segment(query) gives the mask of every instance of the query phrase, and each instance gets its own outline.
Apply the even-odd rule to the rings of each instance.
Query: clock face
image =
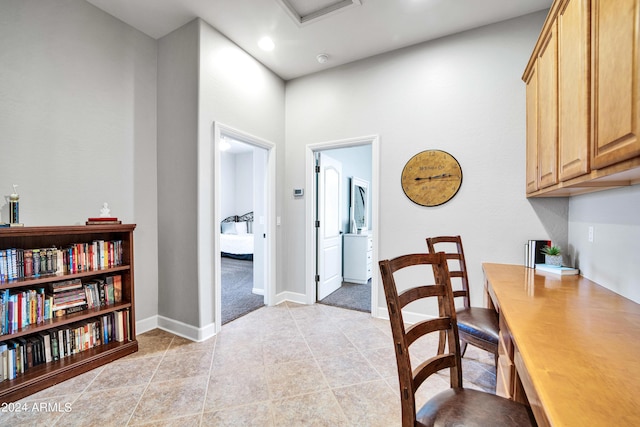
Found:
[[[437,206],[445,203],[455,196],[462,184],[462,171],[460,165],[454,157],[448,153],[440,150],[426,150],[415,155],[407,162],[402,172],[401,181],[403,190],[409,199],[415,203],[424,206]]]

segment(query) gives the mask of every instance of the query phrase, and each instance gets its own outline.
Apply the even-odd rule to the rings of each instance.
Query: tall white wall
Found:
[[[103,203],[108,202],[112,214],[126,223],[136,223],[135,240],[135,289],[137,321],[157,314],[157,277],[156,118],[156,72],[157,48],[154,40],[84,1],[78,0],[45,1],[31,0],[3,0],[0,6],[0,196],[10,195],[12,184],[17,184],[20,197],[20,220],[28,226],[84,224],[88,217],[98,216]],[[8,210],[3,196],[0,202],[2,221],[8,221]]]
[[[640,184],[632,187],[604,191],[570,198],[569,206],[569,247],[570,253],[582,275],[640,304],[640,241]],[[589,227],[593,227],[593,241],[589,242]]]
[[[161,326],[172,327],[162,323],[162,317],[196,328],[199,321],[197,259],[197,196],[198,92],[198,21],[193,21],[158,40],[158,170],[159,276],[159,290],[158,313],[161,317]]]
[[[483,298],[481,262],[523,263],[523,245],[527,239],[549,238],[560,243],[567,242],[567,217],[568,203],[566,199],[549,199],[530,201],[525,198],[525,87],[521,77],[546,15],[540,12],[357,62],[287,82],[286,133],[287,148],[285,188],[301,187],[305,181],[305,148],[307,144],[375,134],[380,135],[380,211],[378,237],[380,259],[407,253],[426,251],[425,237],[429,236],[458,234],[462,236],[467,257],[474,305],[481,305]],[[415,154],[426,149],[440,149],[450,152],[461,163],[464,179],[459,193],[445,205],[429,208],[416,205],[405,196],[400,185],[400,174],[406,162]],[[305,217],[304,203],[287,199],[286,216],[289,226],[286,237],[288,266],[287,286],[291,292],[304,293]],[[380,291],[379,300],[383,306],[384,298]]]

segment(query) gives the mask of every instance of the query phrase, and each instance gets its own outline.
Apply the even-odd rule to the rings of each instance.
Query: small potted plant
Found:
[[[540,251],[545,254],[545,263],[548,265],[558,266],[558,267],[562,266],[562,261],[561,248],[558,246],[552,245],[554,246],[544,246]]]

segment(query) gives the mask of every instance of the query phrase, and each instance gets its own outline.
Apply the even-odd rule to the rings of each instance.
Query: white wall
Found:
[[[253,198],[254,184],[254,173],[253,151],[243,153],[239,153],[235,155],[236,170],[235,181],[235,207],[237,211],[237,215],[242,215],[254,210],[254,202]]]
[[[197,261],[197,177],[198,71],[198,21],[193,21],[158,40],[158,200],[159,244],[159,285],[158,314],[162,317],[160,325],[175,330],[175,326],[161,322],[165,319],[196,327],[199,321]]]
[[[236,169],[235,154],[227,152],[220,153],[221,159],[220,166],[221,164],[221,180],[223,184],[221,191],[221,218],[224,219],[233,215],[237,215],[237,211],[235,205],[235,187]]]
[[[234,153],[224,152],[220,153],[221,159],[221,179],[222,183],[221,196],[221,215],[222,219],[234,215],[242,215],[253,210],[254,166],[253,151],[241,153]]]
[[[569,201],[569,251],[582,275],[640,304],[640,184],[632,187],[605,191],[573,197]],[[593,242],[588,242],[589,227],[594,227]]]
[[[483,298],[481,262],[522,263],[524,241],[534,238],[549,238],[560,243],[567,241],[567,199],[548,199],[531,202],[525,198],[525,87],[521,77],[546,15],[541,12],[379,56],[290,81],[287,85],[286,114],[287,155],[285,189],[304,186],[306,144],[374,134],[380,135],[380,228],[378,232],[381,259],[408,253],[426,251],[426,236],[460,234],[463,238],[472,288],[472,303],[481,306]],[[400,185],[400,174],[405,163],[418,151],[437,148],[450,152],[461,164],[464,177],[460,192],[446,205],[430,208],[414,205],[404,194]],[[286,241],[288,265],[287,287],[290,291],[304,293],[304,203],[289,199],[286,204],[287,230]],[[385,302],[381,292],[378,301]]]
[[[136,223],[135,240],[135,291],[137,320],[157,315],[157,210],[156,187],[156,70],[157,48],[154,40],[84,1],[78,0],[48,1],[26,0],[3,0],[0,6],[0,196],[9,195],[12,184],[17,184],[20,196],[20,220],[28,226],[84,224],[88,217],[99,215],[102,203],[108,202],[112,213],[125,223]],[[0,203],[3,221],[8,221],[8,210],[3,197]]]

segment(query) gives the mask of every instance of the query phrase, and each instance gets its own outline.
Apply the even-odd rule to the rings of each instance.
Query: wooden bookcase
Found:
[[[80,243],[90,243],[97,240],[122,240],[122,263],[114,267],[86,271],[70,274],[63,273],[43,275],[7,281],[0,281],[0,293],[8,289],[13,292],[47,286],[54,283],[74,279],[88,280],[106,277],[110,275],[120,275],[122,279],[122,297],[119,303],[87,309],[82,311],[53,318],[18,329],[9,334],[0,335],[0,342],[31,336],[55,328],[63,328],[74,323],[99,318],[114,312],[128,310],[130,327],[128,339],[122,342],[114,341],[50,362],[32,367],[14,379],[0,382],[0,402],[12,402],[107,363],[137,351],[138,347],[135,328],[134,279],[134,257],[133,234],[136,224],[109,224],[105,225],[0,228],[0,250],[15,248],[27,249],[53,247],[63,248]]]

